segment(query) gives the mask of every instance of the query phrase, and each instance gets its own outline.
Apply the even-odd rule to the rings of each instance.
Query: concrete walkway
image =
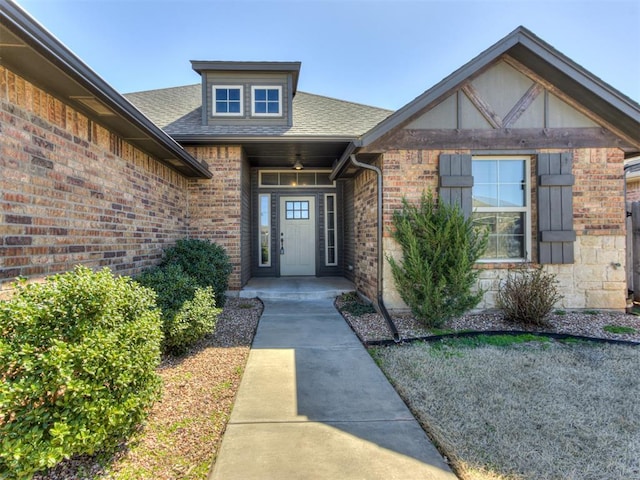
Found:
[[[349,480],[353,479],[452,480],[456,479],[407,408],[335,308],[331,299],[298,301],[264,300],[265,305],[235,404],[210,480],[243,480],[262,479],[285,480]]]

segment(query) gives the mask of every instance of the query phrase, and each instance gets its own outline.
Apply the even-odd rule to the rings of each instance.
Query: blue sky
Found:
[[[21,6],[118,91],[123,93],[198,83],[201,79],[191,68],[189,60],[302,61],[298,88],[303,91],[391,109],[399,108],[467,62],[521,24],[591,72],[636,101],[640,101],[640,1],[587,1],[573,0],[535,1],[323,0],[254,1],[244,0],[16,0]]]

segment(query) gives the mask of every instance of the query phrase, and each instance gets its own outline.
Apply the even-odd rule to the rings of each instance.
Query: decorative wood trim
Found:
[[[627,148],[631,146],[614,134],[603,128],[595,127],[587,128],[535,129],[491,129],[463,130],[441,129],[400,129],[381,140],[362,149],[360,153],[369,153],[403,149],[446,149],[495,150],[508,149],[516,150],[557,148],[562,149],[587,148]]]
[[[571,106],[591,120],[601,125],[607,126],[606,128],[625,141],[627,145],[635,148],[639,148],[640,144],[635,140],[598,116],[586,107],[582,105],[568,96],[554,85],[539,76],[512,57],[506,54],[499,57],[505,62],[525,75],[535,82],[540,84],[546,89],[545,108],[545,127],[548,127],[548,119],[547,115],[548,109],[548,93],[552,93],[566,103]]]
[[[462,127],[462,97],[463,93],[459,88],[456,92],[456,127],[459,131]]]
[[[462,90],[476,108],[490,124],[493,128],[498,129],[503,127],[503,122],[499,115],[495,113],[488,103],[483,99],[479,93],[471,83],[466,83],[460,88]]]
[[[574,185],[575,181],[574,175],[570,174],[545,174],[539,176],[539,186],[570,186]]]
[[[473,176],[469,175],[457,175],[455,176],[440,176],[440,187],[473,187]]]
[[[576,240],[576,232],[572,230],[560,231],[540,231],[540,242],[572,242]]]
[[[521,116],[534,101],[543,90],[542,84],[534,83],[507,114],[502,121],[504,128],[510,128]]]

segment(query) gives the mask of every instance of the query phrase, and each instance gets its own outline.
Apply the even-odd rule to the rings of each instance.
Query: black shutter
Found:
[[[574,177],[572,173],[572,152],[563,153],[539,154],[537,160],[538,186],[538,247],[539,255],[538,259],[540,264],[570,264],[574,262],[574,244],[576,236],[573,226],[572,186],[574,182]]]
[[[472,169],[472,158],[470,154],[441,154],[439,160],[439,199],[445,203],[450,204],[457,203],[461,208],[466,218],[471,217],[472,209],[472,188],[473,184]]]

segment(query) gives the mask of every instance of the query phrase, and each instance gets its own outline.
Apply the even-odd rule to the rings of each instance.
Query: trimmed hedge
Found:
[[[156,371],[160,358],[160,313],[155,304],[155,294],[126,277],[114,277],[108,268],[95,273],[85,267],[78,266],[71,272],[50,277],[42,284],[18,285],[14,296],[8,301],[0,302],[0,478],[30,478],[33,473],[53,466],[63,459],[78,454],[91,454],[110,451],[129,435],[146,416],[149,408],[160,393],[161,383]]]
[[[193,239],[179,239],[175,245],[165,250],[163,260],[160,266],[166,266],[175,264],[180,265],[187,274],[195,279],[198,285],[203,287],[212,286],[218,306],[224,306],[229,277],[232,271],[230,260],[224,248],[207,240]]]
[[[216,297],[211,286],[203,287],[199,285],[195,278],[186,273],[180,265],[176,263],[150,269],[144,272],[135,279],[140,283],[155,290],[157,297],[157,303],[162,312],[162,327],[164,335],[163,351],[174,354],[183,354],[189,346],[214,330],[221,309],[216,307]]]

